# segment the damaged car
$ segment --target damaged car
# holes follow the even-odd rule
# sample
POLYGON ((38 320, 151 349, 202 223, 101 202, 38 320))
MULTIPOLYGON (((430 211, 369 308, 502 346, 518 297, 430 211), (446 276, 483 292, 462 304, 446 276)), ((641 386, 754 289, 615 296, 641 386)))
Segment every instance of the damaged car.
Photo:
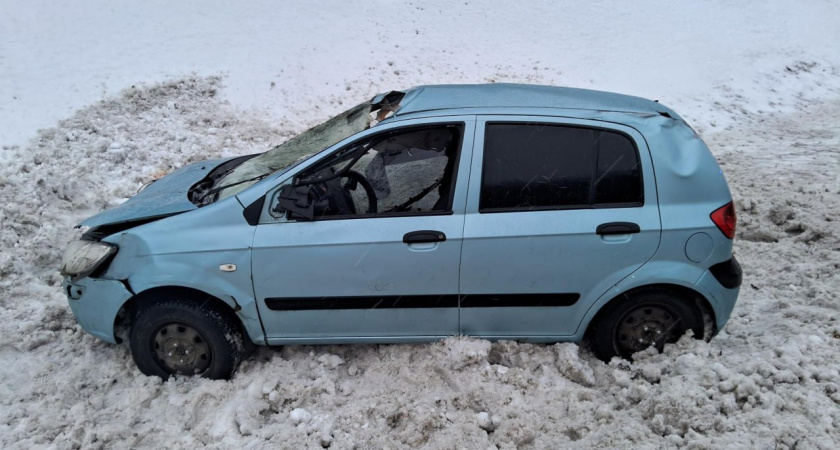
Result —
POLYGON ((548 86, 494 84, 425 86, 380 94, 262 154, 192 163, 156 181, 123 204, 82 221, 83 237, 69 244, 63 260, 64 290, 81 328, 110 344, 128 340, 133 359, 144 374, 166 377, 178 374, 228 379, 254 345, 427 342, 455 335, 534 342, 583 341, 604 361, 663 346, 687 334, 708 340, 725 326, 738 296, 742 271, 731 250, 737 222, 730 192, 719 166, 705 144, 677 113, 657 102, 619 94, 548 86))

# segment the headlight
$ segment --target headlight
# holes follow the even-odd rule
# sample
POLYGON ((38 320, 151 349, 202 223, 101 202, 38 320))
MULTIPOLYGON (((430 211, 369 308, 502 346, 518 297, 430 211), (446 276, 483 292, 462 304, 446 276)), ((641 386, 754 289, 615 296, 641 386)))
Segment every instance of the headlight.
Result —
POLYGON ((100 242, 80 240, 76 240, 69 243, 63 257, 63 264, 61 273, 64 277, 68 275, 74 278, 83 278, 91 273, 117 252, 117 247, 113 245, 100 242))

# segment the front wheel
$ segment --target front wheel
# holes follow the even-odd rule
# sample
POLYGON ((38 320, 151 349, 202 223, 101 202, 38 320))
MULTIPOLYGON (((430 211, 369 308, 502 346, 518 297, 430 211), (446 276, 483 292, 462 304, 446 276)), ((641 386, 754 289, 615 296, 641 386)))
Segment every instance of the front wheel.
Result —
POLYGON ((213 379, 229 379, 239 364, 243 355, 243 337, 237 326, 224 314, 206 303, 200 304, 178 299, 173 299, 141 306, 133 322, 130 333, 130 345, 132 356, 139 369, 146 375, 154 375, 166 379, 175 374, 184 375, 196 375, 213 379))
POLYGON ((704 338, 704 327, 701 314, 693 303, 673 291, 658 289, 642 289, 626 294, 621 298, 614 300, 601 315, 597 317, 590 330, 588 340, 595 354, 604 361, 608 361, 615 355, 629 360, 635 352, 644 350, 652 346, 661 351, 666 343, 676 342, 688 330, 692 330, 696 338, 700 339, 704 338))

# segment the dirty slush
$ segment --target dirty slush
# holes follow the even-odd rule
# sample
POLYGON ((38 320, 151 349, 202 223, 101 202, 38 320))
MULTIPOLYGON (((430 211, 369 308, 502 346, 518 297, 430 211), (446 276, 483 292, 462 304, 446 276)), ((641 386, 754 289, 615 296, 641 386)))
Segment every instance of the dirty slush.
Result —
MULTIPOLYGON (((166 382, 139 374, 125 345, 108 345, 81 331, 68 309, 57 270, 64 245, 80 233, 72 228, 82 219, 128 198, 143 184, 191 161, 261 152, 305 129, 301 126, 270 125, 219 100, 217 93, 222 87, 218 78, 191 78, 150 86, 137 86, 87 108, 38 135, 27 147, 9 149, 0 180, 0 243, 0 380, 0 447, 53 446, 59 448, 189 447, 194 448, 411 448, 420 446, 481 448, 618 447, 655 448, 675 446, 766 448, 835 448, 840 446, 840 325, 838 315, 840 272, 840 130, 836 125, 840 103, 813 101, 786 114, 751 114, 726 130, 701 132, 721 164, 735 196, 740 222, 734 249, 746 272, 740 297, 728 326, 710 343, 685 338, 660 354, 652 351, 631 362, 602 363, 576 344, 537 345, 456 338, 426 345, 364 345, 262 348, 242 365, 232 382, 180 377, 166 382)), ((310 126, 325 118, 310 116, 310 126)))

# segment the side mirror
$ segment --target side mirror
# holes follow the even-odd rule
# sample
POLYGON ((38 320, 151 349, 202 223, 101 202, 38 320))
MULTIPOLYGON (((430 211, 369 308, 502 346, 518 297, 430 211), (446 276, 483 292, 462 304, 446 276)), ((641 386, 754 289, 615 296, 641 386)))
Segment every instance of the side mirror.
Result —
POLYGON ((282 214, 287 211, 297 215, 308 220, 314 220, 314 208, 315 204, 310 195, 311 186, 307 185, 301 186, 284 185, 277 193, 277 202, 272 211, 273 213, 282 214))

